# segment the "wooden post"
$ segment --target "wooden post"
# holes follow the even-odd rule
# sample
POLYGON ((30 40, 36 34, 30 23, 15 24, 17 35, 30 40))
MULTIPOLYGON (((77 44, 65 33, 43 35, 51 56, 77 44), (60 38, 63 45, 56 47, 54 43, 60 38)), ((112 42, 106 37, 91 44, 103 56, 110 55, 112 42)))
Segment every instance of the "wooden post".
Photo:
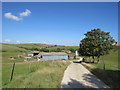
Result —
POLYGON ((29 72, 31 67, 31 63, 30 61, 29 68, 29 72))
POLYGON ((15 64, 14 62, 12 69, 12 71, 10 81, 12 81, 14 70, 15 64))
POLYGON ((104 64, 104 71, 105 69, 105 62, 104 64))
POLYGON ((41 61, 38 61, 38 65, 37 68, 39 68, 39 62, 41 61))
POLYGON ((105 61, 103 59, 103 70, 105 70, 105 61))

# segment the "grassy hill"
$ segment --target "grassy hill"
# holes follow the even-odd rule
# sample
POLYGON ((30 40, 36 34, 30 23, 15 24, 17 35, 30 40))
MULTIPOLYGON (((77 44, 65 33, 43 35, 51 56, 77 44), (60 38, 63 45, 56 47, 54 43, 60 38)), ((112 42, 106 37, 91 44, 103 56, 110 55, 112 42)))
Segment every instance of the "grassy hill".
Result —
POLYGON ((54 45, 47 44, 35 43, 26 43, 22 44, 16 44, 19 45, 28 45, 31 46, 29 45, 33 46, 32 45, 44 47, 56 46, 54 45))
POLYGON ((14 44, 14 46, 16 46, 20 48, 22 48, 28 50, 37 50, 38 48, 38 50, 42 48, 51 47, 53 45, 40 44, 26 43, 28 44, 14 44))
POLYGON ((24 58, 19 58, 18 55, 27 56, 27 52, 34 51, 35 50, 49 52, 58 52, 64 50, 71 50, 74 55, 75 51, 76 50, 80 48, 77 46, 66 46, 54 45, 40 44, 1 44, 2 46, 1 53, 2 51, 2 59, 3 63, 17 62, 21 62, 24 61, 24 58), (15 60, 10 60, 10 56, 11 57, 15 58, 15 60))
POLYGON ((75 54, 75 50, 78 50, 80 48, 77 46, 58 46, 54 47, 48 47, 47 49, 50 51, 56 51, 69 50, 74 54, 75 54))
MULTIPOLYGON (((59 61, 50 61, 39 63, 38 62, 26 63, 23 62, 25 60, 22 58, 18 58, 18 55, 23 55, 25 56, 27 52, 31 51, 31 49, 32 47, 34 51, 35 48, 39 48, 48 49, 49 51, 64 50, 69 50, 73 51, 79 49, 79 46, 55 46, 57 45, 50 46, 48 45, 47 47, 40 44, 39 46, 39 44, 0 44, 1 45, 2 45, 2 49, 0 49, 2 53, 3 58, 2 59, 3 63, 5 63, 2 66, 2 71, 3 87, 7 88, 11 87, 16 88, 24 87, 22 88, 33 88, 35 87, 42 88, 46 87, 51 88, 58 88, 63 75, 63 73, 65 69, 69 64, 69 62, 59 61), (6 63, 14 63, 12 62, 16 62, 15 68, 14 77, 12 82, 9 81, 12 67, 12 64, 5 64, 6 63), (10 57, 15 57, 15 60, 10 60, 10 57), (21 61, 21 64, 18 63, 20 63, 21 61)), ((99 64, 93 63, 91 63, 87 66, 85 65, 88 69, 103 81, 108 85, 112 87, 117 87, 118 85, 118 74, 117 74, 119 69, 118 66, 118 57, 120 57, 118 54, 119 49, 120 51, 120 46, 117 46, 119 47, 115 50, 110 52, 110 54, 102 56, 99 64), (106 70, 103 70, 103 59, 105 62, 106 70)))
POLYGON ((67 61, 61 61, 63 60, 57 61, 48 61, 37 63, 39 62, 23 62, 24 60, 24 58, 21 58, 17 56, 20 55, 27 56, 26 53, 32 50, 30 49, 25 49, 28 48, 33 48, 31 47, 38 48, 47 48, 49 47, 33 44, 0 44, 2 45, 2 49, 0 49, 2 53, 2 84, 3 88, 55 88, 59 87, 61 80, 63 76, 64 71, 66 68, 70 63, 67 61), (13 62, 16 62, 14 73, 13 79, 10 83, 10 77, 12 69, 13 62), (14 60, 11 60, 10 57, 14 57, 14 60))
POLYGON ((55 45, 44 44, 38 43, 26 43, 22 44, 13 44, 19 47, 34 48, 35 46, 35 48, 48 47, 54 47, 55 45))
POLYGON ((5 88, 55 88, 59 87, 61 80, 63 76, 64 71, 66 68, 70 63, 67 61, 48 61, 37 63, 39 62, 24 62, 24 58, 21 58, 17 56, 20 55, 27 56, 27 52, 30 52, 32 50, 42 50, 46 49, 50 51, 56 51, 59 47, 62 50, 67 50, 73 48, 71 49, 76 49, 79 47, 62 46, 58 45, 54 45, 38 44, 0 44, 2 45, 2 49, 0 49, 2 54, 2 86, 5 88), (13 79, 10 83, 9 79, 10 81, 11 70, 12 72, 12 66, 14 62, 16 63, 15 68, 13 79), (11 57, 15 58, 13 59, 15 60, 11 60, 10 56, 11 57))
POLYGON ((79 46, 68 46, 54 45, 40 44, 16 44, 15 46, 26 49, 27 50, 35 50, 47 52, 61 52, 63 50, 71 50, 74 54, 75 50, 79 49, 79 46))
MULTIPOLYGON (((118 61, 118 60, 120 56, 118 54, 120 53, 118 53, 120 50, 120 46, 117 46, 117 48, 109 52, 111 53, 108 54, 100 57, 100 63, 96 64, 98 63, 91 63, 90 64, 102 69, 103 69, 104 63, 105 61, 105 69, 108 70, 119 70, 118 61), (104 62, 103 63, 103 61, 104 61, 104 62)), ((92 58, 91 58, 87 60, 85 60, 89 62, 89 60, 90 62, 92 58)), ((97 58, 95 58, 95 62, 97 61, 97 58)))
POLYGON ((106 68, 107 70, 111 69, 109 70, 118 70, 119 69, 118 64, 118 51, 111 51, 110 54, 102 56, 100 59, 101 59, 101 62, 98 64, 93 64, 96 66, 100 68, 103 68, 103 60, 104 60, 106 68))
POLYGON ((21 62, 24 60, 22 58, 18 58, 18 55, 26 55, 27 50, 26 50, 22 48, 20 48, 14 45, 10 44, 2 44, 2 51, 1 49, 2 53, 2 61, 3 63, 16 62, 21 62), (14 60, 10 60, 10 57, 14 57, 16 59, 14 60))
POLYGON ((96 64, 98 63, 83 63, 83 65, 87 68, 95 75, 99 78, 106 84, 112 88, 116 90, 116 89, 120 88, 119 84, 119 80, 117 79, 119 79, 120 69, 119 65, 119 61, 120 55, 119 57, 120 46, 119 46, 115 49, 117 50, 114 50, 110 51, 110 54, 102 56, 100 59, 101 60, 100 63, 96 64), (102 68, 104 68, 103 59, 105 63, 105 70, 102 68))

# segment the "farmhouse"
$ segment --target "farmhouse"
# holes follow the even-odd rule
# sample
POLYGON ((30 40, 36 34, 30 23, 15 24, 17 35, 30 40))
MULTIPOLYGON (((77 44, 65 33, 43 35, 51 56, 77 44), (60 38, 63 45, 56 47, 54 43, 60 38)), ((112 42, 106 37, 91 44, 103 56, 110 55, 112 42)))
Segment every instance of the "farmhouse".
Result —
POLYGON ((68 54, 67 54, 63 52, 41 52, 37 51, 39 52, 34 51, 29 53, 28 52, 28 56, 35 56, 39 58, 39 59, 46 60, 68 60, 68 54))

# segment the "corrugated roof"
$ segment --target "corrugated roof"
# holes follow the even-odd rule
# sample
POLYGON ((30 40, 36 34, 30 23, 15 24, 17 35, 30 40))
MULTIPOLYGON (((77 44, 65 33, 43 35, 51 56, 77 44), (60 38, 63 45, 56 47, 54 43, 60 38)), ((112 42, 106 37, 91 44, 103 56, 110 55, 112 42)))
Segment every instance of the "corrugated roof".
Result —
POLYGON ((40 51, 39 56, 44 56, 47 55, 45 56, 50 55, 68 55, 66 53, 62 52, 41 52, 40 51))
POLYGON ((27 54, 39 53, 41 52, 39 51, 32 51, 27 54))
POLYGON ((39 53, 38 56, 47 55, 68 55, 64 52, 44 52, 36 51, 32 51, 27 54, 39 53))

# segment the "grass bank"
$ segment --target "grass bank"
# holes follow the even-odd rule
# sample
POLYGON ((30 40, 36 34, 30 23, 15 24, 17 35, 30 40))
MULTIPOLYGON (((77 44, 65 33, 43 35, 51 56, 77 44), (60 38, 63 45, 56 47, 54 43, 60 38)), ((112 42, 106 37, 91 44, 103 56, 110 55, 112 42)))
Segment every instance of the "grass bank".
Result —
POLYGON ((90 58, 88 58, 84 61, 87 62, 92 65, 96 66, 98 68, 103 69, 105 64, 105 69, 108 70, 120 70, 118 63, 118 60, 120 57, 118 52, 120 51, 120 47, 118 47, 117 50, 114 50, 110 51, 110 53, 106 55, 100 57, 100 61, 97 65, 97 60, 96 56, 94 61, 96 62, 94 63, 89 63, 92 61, 92 57, 90 58))
POLYGON ((2 51, 1 49, 2 55, 2 59, 1 58, 0 61, 1 59, 3 64, 4 63, 9 63, 18 62, 22 62, 25 60, 23 58, 19 58, 18 55, 21 55, 26 56, 26 54, 28 51, 22 48, 20 48, 10 44, 2 44, 2 51), (10 57, 14 57, 16 59, 14 60, 10 60, 10 57))
POLYGON ((92 59, 91 61, 91 58, 89 58, 85 61, 87 62, 89 63, 81 63, 87 68, 95 75, 99 78, 105 83, 112 88, 118 88, 116 89, 120 88, 119 83, 119 79, 120 69, 118 63, 118 61, 119 57, 120 57, 118 52, 120 51, 120 46, 119 46, 115 49, 117 50, 113 50, 109 52, 111 53, 107 55, 101 56, 100 61, 100 63, 96 63, 97 59, 96 57, 95 59, 95 63, 91 63, 92 59), (105 66, 105 71, 104 68, 104 64, 105 66))
POLYGON ((114 89, 118 88, 116 89, 120 88, 119 83, 119 77, 120 71, 118 70, 109 70, 111 69, 107 70, 104 70, 95 66, 95 65, 84 63, 81 64, 83 65, 95 75, 106 84, 110 87, 114 89))
POLYGON ((21 64, 16 64, 15 67, 14 76, 12 81, 10 83, 9 79, 10 81, 10 77, 12 66, 12 64, 3 64, 3 68, 2 68, 3 73, 2 74, 3 78, 2 82, 3 80, 2 86, 3 84, 3 88, 58 88, 60 85, 60 83, 62 79, 64 72, 64 71, 70 63, 67 61, 59 60, 61 61, 57 60, 59 61, 51 61, 39 62, 41 63, 36 62, 21 64))

